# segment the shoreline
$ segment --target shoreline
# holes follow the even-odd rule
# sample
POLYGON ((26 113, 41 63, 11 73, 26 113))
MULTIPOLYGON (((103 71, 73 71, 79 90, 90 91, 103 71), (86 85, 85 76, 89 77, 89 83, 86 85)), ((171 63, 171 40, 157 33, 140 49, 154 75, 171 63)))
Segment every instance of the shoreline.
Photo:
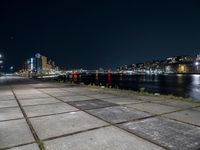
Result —
POLYGON ((191 98, 177 97, 179 96, 170 95, 166 95, 158 93, 153 93, 145 92, 130 90, 124 89, 114 88, 110 88, 106 87, 102 88, 100 87, 102 86, 90 85, 81 84, 81 85, 89 87, 98 89, 102 89, 105 93, 111 92, 115 92, 115 94, 123 95, 124 94, 129 94, 126 96, 131 96, 135 95, 142 96, 149 96, 162 99, 162 100, 166 99, 167 100, 171 99, 172 100, 182 101, 196 103, 200 103, 200 100, 191 98), (120 92, 122 93, 119 93, 120 92))
MULTIPOLYGON (((179 97, 171 94, 167 95, 158 93, 152 93, 144 91, 141 89, 140 91, 136 91, 128 89, 112 88, 111 88, 104 86, 100 86, 93 84, 92 86, 91 84, 87 85, 83 83, 76 83, 68 81, 64 82, 60 82, 53 80, 42 80, 43 81, 59 83, 64 84, 79 85, 81 86, 93 88, 99 89, 103 90, 100 92, 106 93, 110 92, 112 93, 114 92, 115 94, 124 95, 126 96, 128 93, 128 96, 134 95, 143 96, 149 96, 162 99, 164 100, 165 99, 167 100, 168 99, 180 101, 190 102, 195 103, 200 103, 200 100, 196 99, 190 98, 179 97)), ((38 79, 40 80, 42 79, 38 79)))

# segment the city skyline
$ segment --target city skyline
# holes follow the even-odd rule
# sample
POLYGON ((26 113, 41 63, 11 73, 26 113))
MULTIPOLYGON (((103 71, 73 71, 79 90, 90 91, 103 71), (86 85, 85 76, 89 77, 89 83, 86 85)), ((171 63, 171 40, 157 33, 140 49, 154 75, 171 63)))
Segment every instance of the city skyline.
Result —
POLYGON ((16 68, 23 64, 24 59, 32 57, 32 54, 39 52, 39 53, 46 54, 57 62, 58 66, 65 66, 71 68, 100 68, 98 67, 113 68, 123 65, 128 64, 143 62, 150 60, 161 60, 168 56, 191 55, 195 55, 199 53, 200 49, 200 44, 198 40, 200 35, 199 29, 200 23, 199 19, 200 13, 199 7, 200 3, 197 1, 170 1, 166 2, 154 1, 149 2, 144 0, 139 2, 133 1, 126 1, 122 3, 121 1, 78 1, 74 2, 70 1, 28 1, 22 0, 17 2, 0 1, 0 12, 1 22, 0 27, 1 34, 0 37, 0 51, 4 53, 5 61, 5 67, 15 66, 16 68))
MULTIPOLYGON (((143 62, 139 62, 130 64, 124 64, 115 68, 101 68, 103 67, 95 68, 91 68, 94 70, 103 70, 101 69, 107 70, 111 70, 109 69, 116 70, 131 70, 142 69, 153 70, 151 69, 158 71, 159 69, 162 73, 167 67, 169 71, 169 66, 174 65, 172 66, 176 65, 175 70, 177 70, 177 68, 182 68, 182 70, 186 70, 181 66, 185 65, 189 67, 190 69, 192 66, 193 70, 192 68, 193 72, 195 68, 200 68, 198 67, 200 64, 200 54, 198 54, 194 56, 188 55, 176 56, 172 56, 166 57, 164 59, 160 60, 147 60, 143 62)), ((54 61, 51 59, 42 54, 38 53, 37 53, 32 56, 32 57, 25 60, 23 65, 18 70, 30 72, 31 73, 35 72, 39 73, 38 72, 48 73, 52 71, 58 70, 60 66, 56 66, 54 61)), ((70 68, 66 66, 61 69, 62 70, 77 70, 75 69, 82 70, 89 69, 87 68, 70 68)), ((185 73, 181 71, 180 71, 179 73, 185 73)))

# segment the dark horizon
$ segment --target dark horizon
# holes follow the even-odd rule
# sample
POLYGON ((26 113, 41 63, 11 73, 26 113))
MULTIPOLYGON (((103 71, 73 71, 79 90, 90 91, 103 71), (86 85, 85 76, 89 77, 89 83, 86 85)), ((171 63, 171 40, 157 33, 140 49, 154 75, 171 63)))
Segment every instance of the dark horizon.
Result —
POLYGON ((26 59, 31 57, 38 52, 54 60, 58 66, 64 66, 70 68, 100 68, 98 67, 113 68, 127 64, 138 63, 150 60, 159 60, 170 56, 185 55, 196 55, 200 50, 200 44, 199 40, 200 34, 200 9, 199 11, 200 2, 195 0, 187 1, 169 1, 165 2, 157 1, 112 1, 66 1, 62 0, 56 1, 42 1, 34 0, 26 1, 24 0, 12 2, 2 0, 0 3, 0 15, 1 19, 0 30, 0 52, 3 52, 5 56, 5 65, 6 69, 10 66, 20 67, 26 59))

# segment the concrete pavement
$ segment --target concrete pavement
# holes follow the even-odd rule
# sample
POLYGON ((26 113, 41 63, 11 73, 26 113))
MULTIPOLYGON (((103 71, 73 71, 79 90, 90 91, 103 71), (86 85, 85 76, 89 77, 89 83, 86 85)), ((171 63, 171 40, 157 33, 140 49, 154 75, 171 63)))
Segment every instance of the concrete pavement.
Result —
POLYGON ((41 149, 52 150, 140 150, 161 150, 165 149, 180 150, 195 150, 200 149, 200 103, 194 103, 163 99, 156 97, 152 97, 137 95, 132 96, 110 93, 98 88, 93 88, 82 86, 66 84, 37 81, 27 79, 19 77, 9 76, 4 77, 0 77, 0 150, 6 149, 17 150, 37 150, 41 149))

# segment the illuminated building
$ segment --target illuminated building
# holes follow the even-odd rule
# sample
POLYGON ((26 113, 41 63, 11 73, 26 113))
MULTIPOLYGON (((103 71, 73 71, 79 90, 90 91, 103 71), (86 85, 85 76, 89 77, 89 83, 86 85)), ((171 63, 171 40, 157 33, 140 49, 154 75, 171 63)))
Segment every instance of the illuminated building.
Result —
POLYGON ((47 57, 42 55, 38 53, 34 55, 36 56, 29 59, 25 62, 25 68, 23 69, 27 70, 25 71, 29 73, 44 74, 48 74, 52 72, 53 70, 54 68, 55 70, 55 62, 51 61, 50 60, 49 62, 47 57))
POLYGON ((187 64, 179 64, 178 66, 177 73, 189 73, 189 69, 187 64))
POLYGON ((200 73, 200 54, 196 56, 198 57, 190 56, 175 56, 169 57, 164 60, 161 60, 147 61, 143 63, 138 63, 133 66, 134 65, 124 65, 129 67, 126 67, 128 68, 122 67, 118 70, 120 71, 122 71, 129 70, 133 71, 136 73, 156 74, 160 74, 167 73, 165 74, 176 73, 181 73, 185 74, 190 73, 200 73))
POLYGON ((200 54, 198 54, 196 58, 196 61, 200 61, 200 54))
POLYGON ((47 61, 47 57, 45 56, 43 56, 41 57, 42 61, 42 68, 45 69, 46 69, 47 61))

